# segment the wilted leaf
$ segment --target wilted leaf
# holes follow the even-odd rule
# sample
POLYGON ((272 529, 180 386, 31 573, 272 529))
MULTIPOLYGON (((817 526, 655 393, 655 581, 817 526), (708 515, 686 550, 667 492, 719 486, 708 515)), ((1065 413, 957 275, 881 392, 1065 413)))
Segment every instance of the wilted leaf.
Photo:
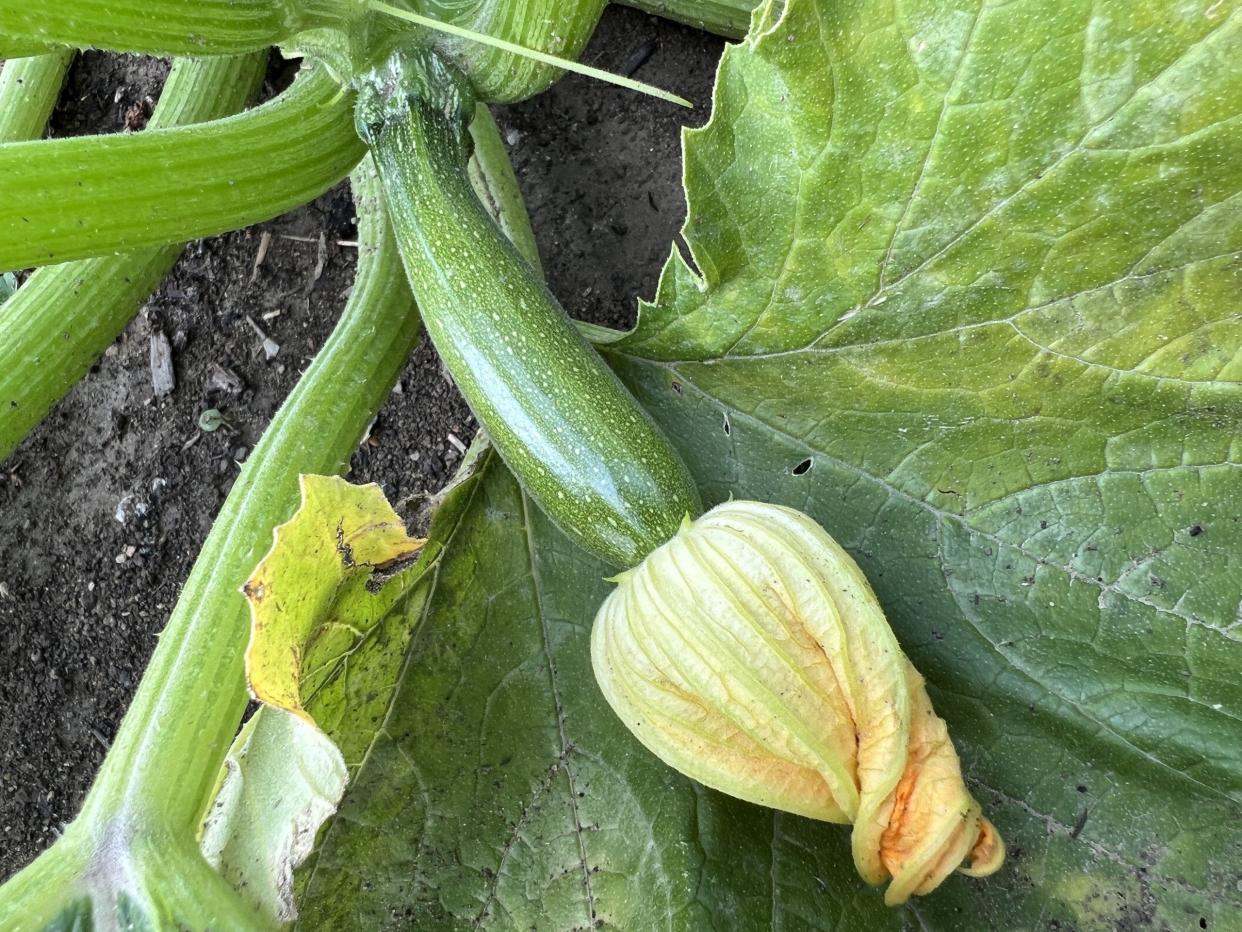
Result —
POLYGON ((1242 404, 1242 221, 1242 13, 1237 2, 1136 0, 927 0, 899 3, 792 0, 763 7, 753 39, 725 54, 713 123, 687 140, 688 240, 700 277, 675 256, 636 332, 607 353, 680 447, 712 502, 732 495, 793 505, 816 518, 859 559, 957 743, 970 786, 1011 846, 1007 868, 986 882, 954 877, 933 895, 891 912, 854 875, 844 830, 739 803, 692 785, 647 754, 609 713, 591 678, 586 641, 607 573, 560 538, 494 463, 472 481, 454 518, 440 523, 444 548, 385 721, 306 881, 309 928, 765 928, 1229 928, 1242 908, 1236 864, 1242 859, 1242 475, 1238 462, 1242 404))
POLYGON ((225 763, 217 796, 205 820, 202 843, 204 853, 239 892, 275 921, 294 919, 293 871, 311 852, 320 824, 334 812, 347 783, 347 766, 334 737, 352 750, 357 729, 341 729, 344 710, 352 713, 351 726, 368 713, 372 702, 386 698, 382 688, 369 697, 358 697, 351 690, 373 688, 393 675, 409 626, 401 609, 421 568, 409 567, 381 586, 375 571, 410 560, 425 542, 411 538, 377 486, 354 486, 336 477, 302 476, 302 505, 292 518, 276 530, 274 545, 243 587, 251 606, 252 640, 246 657, 250 689, 264 704, 242 729, 225 763))
POLYGON ((221 872, 243 898, 259 908, 271 922, 287 921, 297 916, 292 894, 293 869, 310 854, 319 825, 334 812, 346 785, 346 770, 338 748, 313 724, 282 709, 260 708, 244 725, 225 760, 219 791, 204 821, 201 845, 206 860, 221 872))
MULTIPOLYGON (((374 573, 415 557, 425 541, 411 538, 377 485, 356 486, 336 477, 302 476, 302 504, 292 519, 276 531, 276 543, 243 587, 251 607, 252 635, 247 654, 247 675, 251 691, 257 700, 309 719, 305 706, 324 689, 331 691, 347 682, 351 660, 404 594, 406 580, 400 576, 388 585, 376 585, 374 573)), ((340 701, 319 697, 320 714, 328 713, 329 724, 319 723, 327 732, 340 701)))

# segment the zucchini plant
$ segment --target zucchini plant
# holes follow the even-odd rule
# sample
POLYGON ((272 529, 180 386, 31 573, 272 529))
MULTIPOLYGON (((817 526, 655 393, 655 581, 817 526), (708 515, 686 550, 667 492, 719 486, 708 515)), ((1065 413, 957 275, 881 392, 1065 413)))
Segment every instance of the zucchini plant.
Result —
MULTIPOLYGON (((81 815, 34 865, 0 889, 0 916, 15 926, 264 927, 295 919, 306 928, 1229 928, 1241 908, 1231 854, 1240 845, 1238 203, 1242 196, 1242 6, 1208 1, 1173 10, 1156 0, 930 1, 914 8, 854 0, 765 0, 721 62, 710 124, 685 136, 686 252, 673 250, 654 298, 630 334, 573 328, 538 277, 520 199, 488 198, 502 216, 489 218, 469 191, 479 177, 514 190, 501 145, 478 103, 535 93, 556 73, 517 51, 577 55, 600 9, 596 4, 0 3, 0 54, 76 45, 243 57, 274 42, 316 61, 282 98, 195 131, 160 129, 101 145, 101 140, 12 143, 0 148, 0 267, 142 252, 272 214, 330 184, 371 150, 355 179, 365 243, 358 284, 331 340, 248 462, 199 560, 81 815), (439 500, 425 542, 410 539, 374 491, 302 478, 303 508, 236 593, 293 507, 300 475, 337 472, 415 339, 417 297, 422 321, 490 438, 439 500), (171 166, 168 183, 122 217, 109 202, 136 154, 171 166), (263 707, 238 736, 245 672, 263 707), (90 152, 99 167, 79 191, 64 171, 90 152), (278 160, 270 126, 301 140, 278 160)), ((738 10, 727 2, 650 4, 735 34, 738 10)), ((31 301, 32 342, 52 305, 31 301)))
MULTIPOLYGON (((43 53, 4 67, 5 143, 0 149, 8 211, 0 221, 0 264, 10 269, 43 264, 4 306, 4 455, 11 451, 114 338, 176 260, 179 241, 259 220, 317 195, 357 164, 364 150, 353 129, 350 75, 396 41, 432 41, 472 74, 474 84, 493 100, 522 99, 553 80, 557 66, 581 67, 551 52, 575 54, 589 37, 603 4, 492 5, 444 19, 385 4, 306 5, 290 16, 275 2, 237 7, 53 3, 34 13, 15 4, 5 8, 0 53, 43 53), (177 63, 148 131, 132 136, 25 141, 40 134, 68 62, 68 46, 200 56, 177 63), (228 119, 256 89, 262 53, 275 41, 308 56, 308 64, 287 91, 265 105, 228 119)), ((356 178, 363 257, 355 290, 335 334, 267 431, 230 496, 173 613, 156 654, 79 817, 52 849, 3 888, 0 914, 22 927, 80 923, 250 927, 278 919, 229 885, 228 845, 210 851, 199 832, 245 701, 240 670, 246 611, 236 591, 272 528, 292 508, 298 475, 341 469, 412 347, 417 321, 407 289, 394 280, 387 219, 361 172, 356 178)), ((474 175, 493 195, 515 190, 494 126, 483 113, 474 125, 484 137, 474 175)), ((525 220, 511 193, 505 229, 521 231, 525 220)))
POLYGON ((595 624, 593 660, 603 693, 619 716, 649 748, 684 773, 741 798, 833 822, 853 823, 856 866, 871 884, 893 880, 885 899, 893 906, 936 889, 953 870, 988 876, 1004 861, 1004 843, 962 783, 958 758, 862 574, 847 554, 810 519, 793 510, 740 502, 752 525, 731 523, 719 508, 700 521, 698 493, 680 456, 616 377, 606 368, 475 198, 466 171, 474 99, 467 79, 433 50, 398 51, 364 80, 357 106, 358 127, 375 160, 405 266, 429 333, 496 450, 543 512, 583 549, 626 569, 595 624), (774 644, 786 638, 808 644, 801 658, 774 644), (826 657, 833 674, 817 679, 826 657))

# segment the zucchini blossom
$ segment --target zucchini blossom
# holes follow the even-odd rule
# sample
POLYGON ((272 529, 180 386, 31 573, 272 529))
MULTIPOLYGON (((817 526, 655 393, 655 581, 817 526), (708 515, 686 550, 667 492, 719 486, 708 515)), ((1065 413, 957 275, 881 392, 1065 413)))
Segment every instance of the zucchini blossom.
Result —
POLYGON ((623 575, 597 615, 592 636, 592 663, 605 698, 638 739, 669 765, 706 785, 748 801, 829 822, 852 824, 852 853, 858 872, 871 885, 891 881, 884 900, 891 906, 932 891, 955 869, 973 877, 994 873, 1004 860, 1004 843, 964 784, 960 764, 944 723, 933 711, 923 680, 902 651, 864 575, 848 554, 813 520, 790 508, 737 500, 718 506, 694 522, 687 519, 675 536, 623 575))

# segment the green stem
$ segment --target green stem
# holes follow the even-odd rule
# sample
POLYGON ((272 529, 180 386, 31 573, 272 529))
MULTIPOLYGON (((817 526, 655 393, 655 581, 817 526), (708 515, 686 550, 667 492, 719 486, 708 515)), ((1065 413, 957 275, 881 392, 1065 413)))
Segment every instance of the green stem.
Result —
POLYGON ((63 50, 37 56, 7 60, 0 71, 0 143, 37 139, 42 135, 57 100, 73 55, 72 50, 63 50))
MULTIPOLYGON (((439 20, 397 7, 379 0, 369 0, 369 8, 386 15, 496 51, 528 60, 539 64, 572 72, 689 108, 694 107, 689 101, 666 90, 617 74, 543 51, 530 45, 526 45, 443 20, 439 20)), ((584 21, 587 27, 584 31, 583 45, 593 29, 597 16, 593 15, 584 21)))
POLYGON ((471 132, 474 143, 472 156, 467 169, 470 183, 480 201, 508 239, 538 274, 542 276, 540 256, 532 227, 508 153, 490 110, 484 106, 477 106, 471 132))
POLYGON ((740 38, 746 34, 753 9, 759 5, 760 0, 617 0, 617 2, 666 18, 680 22, 730 38, 740 38))
MULTIPOLYGON (((183 247, 177 245, 113 256, 77 261, 37 270, 9 301, 0 306, 0 461, 6 457, 84 374, 138 311, 179 257, 183 247)), ((150 123, 151 129, 218 119, 244 107, 258 89, 267 62, 264 53, 179 60, 170 73, 150 123)))
POLYGON ((61 45, 160 55, 198 55, 235 54, 259 50, 281 43, 303 29, 345 24, 356 5, 344 0, 128 0, 0 0, 0 51, 7 51, 7 44, 17 46, 61 45))
POLYGON ((60 50, 59 46, 49 46, 43 43, 36 43, 7 36, 0 30, 0 59, 4 61, 37 56, 60 50))
POLYGON ((331 474, 345 471, 364 429, 388 395, 417 337, 418 318, 370 172, 361 170, 354 175, 359 205, 359 271, 348 305, 330 339, 272 421, 244 467, 204 545, 79 818, 98 825, 113 819, 136 827, 154 820, 174 832, 195 832, 246 704, 242 662, 250 618, 239 588, 271 544, 272 529, 292 513, 298 501, 298 476, 304 473, 331 474))
POLYGON ((12 143, 0 146, 0 271, 48 264, 189 240, 242 227, 271 217, 313 199, 344 176, 360 160, 364 150, 352 128, 352 100, 321 67, 304 70, 289 89, 274 100, 246 113, 194 126, 150 130, 136 134, 12 143))

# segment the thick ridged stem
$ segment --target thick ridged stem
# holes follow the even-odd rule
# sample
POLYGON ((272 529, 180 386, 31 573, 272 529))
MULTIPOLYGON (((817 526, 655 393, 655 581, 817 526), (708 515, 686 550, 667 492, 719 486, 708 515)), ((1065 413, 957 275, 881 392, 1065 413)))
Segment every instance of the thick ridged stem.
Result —
MULTIPOLYGON (((605 6, 605 0, 492 0, 488 2, 462 3, 458 0, 430 0, 424 3, 401 3, 443 21, 539 51, 577 61, 590 39, 605 6)), ((477 100, 497 103, 509 103, 523 100, 543 91, 562 74, 560 69, 511 52, 487 47, 471 40, 440 34, 427 35, 433 46, 467 74, 477 100)), ((406 29, 402 41, 419 41, 406 29)))
POLYGON ((274 100, 243 114, 192 126, 148 130, 137 134, 34 141, 0 145, 0 271, 160 246, 224 232, 264 220, 313 199, 346 175, 365 151, 352 128, 352 98, 320 67, 302 72, 291 87, 274 100))
POLYGON ((7 60, 0 69, 0 143, 34 140, 41 137, 57 100, 73 55, 68 49, 30 57, 7 60))
POLYGON ((760 0, 617 0, 622 4, 731 38, 739 38, 746 34, 752 10, 759 5, 760 0))
POLYGON ((239 54, 280 44, 302 29, 344 24, 359 4, 345 0, 137 0, 0 0, 0 52, 6 52, 9 46, 59 45, 161 55, 196 55, 239 54))
POLYGON ((359 170, 354 177, 359 203, 359 271, 349 302, 330 338, 270 424, 242 470, 205 543, 79 818, 98 827, 117 820, 134 829, 153 822, 174 833, 195 832, 246 704, 242 659, 250 620, 240 587, 272 542, 272 530, 297 508, 299 474, 334 474, 344 472, 364 430, 388 395, 417 338, 418 318, 370 171, 359 170))
POLYGON ((50 46, 8 36, 0 32, 0 61, 13 60, 21 58, 37 56, 60 50, 59 46, 50 46))
MULTIPOLYGON (((125 254, 71 262, 37 270, 12 299, 0 307, 0 461, 5 458, 84 374, 138 311, 182 253, 181 244, 125 254)), ((241 110, 257 91, 267 60, 263 53, 178 61, 170 73, 149 126, 153 129, 216 119, 241 110)))
POLYGON ((239 588, 271 543, 274 528, 298 506, 300 474, 343 472, 366 427, 388 395, 418 337, 419 321, 368 161, 353 175, 359 220, 359 269, 352 294, 331 336, 267 428, 234 485, 204 545, 79 816, 55 845, 0 889, 0 915, 18 917, 18 927, 43 928, 58 917, 93 916, 98 926, 109 927, 122 896, 140 911, 153 904, 169 927, 249 929, 256 920, 239 914, 237 900, 197 850, 198 828, 247 702, 243 673, 243 653, 249 630, 249 613, 239 588))

